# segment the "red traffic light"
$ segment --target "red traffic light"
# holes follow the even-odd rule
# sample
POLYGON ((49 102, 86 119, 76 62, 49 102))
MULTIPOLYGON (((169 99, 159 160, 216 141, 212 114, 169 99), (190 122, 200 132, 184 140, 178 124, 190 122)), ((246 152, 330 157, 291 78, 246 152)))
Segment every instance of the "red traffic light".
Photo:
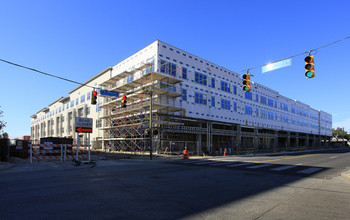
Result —
POLYGON ((97 96, 97 91, 93 91, 92 94, 93 96, 97 96))

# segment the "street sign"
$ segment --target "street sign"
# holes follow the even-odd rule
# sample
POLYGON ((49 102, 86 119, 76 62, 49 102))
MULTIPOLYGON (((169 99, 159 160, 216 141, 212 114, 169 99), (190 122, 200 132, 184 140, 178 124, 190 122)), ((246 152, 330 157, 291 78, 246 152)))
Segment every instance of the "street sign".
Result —
POLYGON ((119 97, 119 93, 117 92, 106 90, 100 90, 100 95, 112 96, 119 97))
POLYGON ((273 63, 270 63, 262 67, 262 73, 263 73, 277 69, 289 66, 291 66, 292 61, 291 58, 277 62, 273 63))
POLYGON ((92 133, 92 128, 84 127, 76 127, 76 132, 81 133, 92 133))
POLYGON ((76 120, 75 127, 75 131, 79 133, 92 133, 93 121, 93 119, 91 118, 81 118, 77 117, 75 118, 76 120))

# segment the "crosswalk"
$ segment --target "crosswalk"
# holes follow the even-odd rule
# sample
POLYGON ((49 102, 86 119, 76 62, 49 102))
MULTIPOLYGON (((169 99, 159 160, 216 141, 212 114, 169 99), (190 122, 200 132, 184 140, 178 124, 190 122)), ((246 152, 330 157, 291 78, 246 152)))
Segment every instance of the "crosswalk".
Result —
POLYGON ((298 164, 292 165, 277 164, 269 163, 261 163, 254 161, 237 161, 231 160, 224 159, 226 160, 200 159, 191 159, 189 160, 185 160, 176 162, 179 164, 188 165, 200 166, 219 167, 231 168, 251 170, 255 170, 272 172, 277 173, 286 173, 300 175, 311 175, 321 171, 326 168, 320 167, 315 167, 298 164))

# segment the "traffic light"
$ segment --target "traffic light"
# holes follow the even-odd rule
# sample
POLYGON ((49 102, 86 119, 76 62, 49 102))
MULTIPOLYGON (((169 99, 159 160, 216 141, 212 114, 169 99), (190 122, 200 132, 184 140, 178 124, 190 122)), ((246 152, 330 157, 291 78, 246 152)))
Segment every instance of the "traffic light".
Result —
POLYGON ((247 73, 242 76, 243 80, 243 89, 245 92, 249 92, 251 90, 250 75, 250 74, 247 70, 247 73))
POLYGON ((128 98, 124 95, 121 100, 121 108, 126 108, 127 99, 128 98))
POLYGON ((315 76, 314 71, 315 73, 314 66, 314 56, 309 54, 309 56, 305 57, 305 67, 306 71, 305 74, 306 78, 313 78, 315 76))
POLYGON ((153 130, 153 135, 158 135, 158 130, 156 129, 153 130))
POLYGON ((97 103, 97 92, 96 91, 92 91, 91 103, 92 105, 96 105, 97 103))

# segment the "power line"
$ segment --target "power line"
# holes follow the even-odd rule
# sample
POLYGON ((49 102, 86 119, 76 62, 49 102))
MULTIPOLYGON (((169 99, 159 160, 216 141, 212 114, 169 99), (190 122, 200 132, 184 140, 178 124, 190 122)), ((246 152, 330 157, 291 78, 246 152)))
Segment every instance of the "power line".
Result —
MULTIPOLYGON (((272 62, 271 62, 261 65, 250 68, 247 68, 243 70, 236 72, 233 73, 238 73, 236 74, 250 70, 260 68, 268 64, 272 64, 275 63, 292 58, 306 54, 310 52, 319 50, 319 49, 327 47, 334 44, 338 43, 342 41, 350 38, 350 36, 348 36, 341 39, 330 43, 316 48, 311 50, 307 51, 297 54, 293 55, 289 57, 285 58, 272 62)), ((227 73, 226 75, 228 75, 227 73)))
MULTIPOLYGON (((260 68, 268 64, 272 64, 295 57, 321 49, 340 42, 342 41, 350 38, 350 36, 348 36, 343 38, 325 45, 321 46, 311 50, 297 54, 272 62, 250 68, 246 68, 246 69, 233 73, 238 73, 236 74, 250 70, 260 68)), ((0 61, 19 67, 27 69, 33 71, 52 77, 67 81, 73 83, 83 86, 85 86, 95 89, 97 88, 90 86, 84 83, 80 83, 76 81, 75 81, 62 77, 51 74, 32 68, 28 67, 18 64, 11 62, 6 60, 0 59, 0 61)), ((230 75, 228 74, 224 74, 223 76, 230 75)))
POLYGON ((0 59, 0 61, 13 65, 18 67, 23 68, 40 73, 41 74, 45 75, 59 79, 73 83, 80 85, 89 87, 95 89, 95 87, 87 85, 87 84, 76 82, 78 81, 75 81, 62 77, 51 74, 41 71, 38 70, 33 68, 28 67, 18 64, 11 62, 6 60, 0 59))

